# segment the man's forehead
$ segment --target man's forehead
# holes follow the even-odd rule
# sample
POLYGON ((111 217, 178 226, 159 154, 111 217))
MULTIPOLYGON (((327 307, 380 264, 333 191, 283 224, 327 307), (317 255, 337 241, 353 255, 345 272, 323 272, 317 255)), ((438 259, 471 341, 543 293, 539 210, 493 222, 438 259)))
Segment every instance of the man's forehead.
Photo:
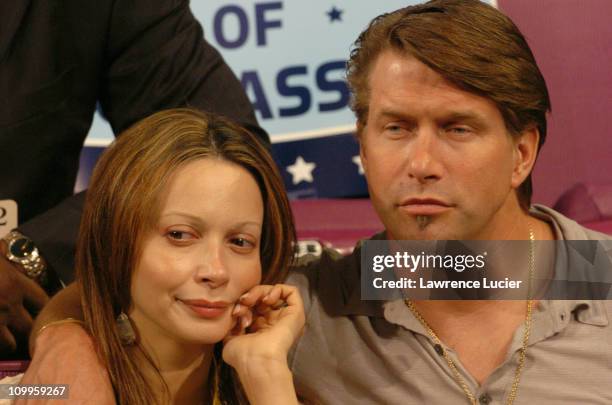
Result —
POLYGON ((457 87, 453 83, 408 52, 402 52, 391 49, 386 49, 381 52, 372 63, 372 67, 369 73, 369 80, 370 85, 381 79, 390 77, 399 78, 411 78, 417 80, 421 83, 438 87, 457 87))
POLYGON ((424 64, 410 54, 393 51, 385 51, 379 55, 369 76, 369 111, 377 115, 402 117, 420 115, 425 112, 431 115, 448 119, 461 119, 484 120, 492 114, 497 116, 500 112, 494 102, 480 95, 467 91, 424 64))

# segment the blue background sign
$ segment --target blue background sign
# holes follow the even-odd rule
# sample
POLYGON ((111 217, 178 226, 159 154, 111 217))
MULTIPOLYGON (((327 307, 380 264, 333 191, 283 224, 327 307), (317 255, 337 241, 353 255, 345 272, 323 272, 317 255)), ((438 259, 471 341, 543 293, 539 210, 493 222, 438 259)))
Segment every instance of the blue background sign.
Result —
MULTIPOLYGON (((420 1, 390 0, 356 3, 348 0, 276 1, 233 1, 210 0, 191 2, 192 11, 203 27, 206 39, 220 51, 241 82, 254 107, 259 122, 270 134, 273 145, 273 153, 282 171, 288 191, 292 198, 363 196, 367 191, 358 156, 358 146, 353 138, 354 116, 348 107, 349 93, 345 80, 345 64, 354 40, 375 16, 420 1)), ((98 114, 87 139, 77 190, 86 187, 85 183, 99 150, 92 149, 106 146, 114 139, 110 128, 98 114)))

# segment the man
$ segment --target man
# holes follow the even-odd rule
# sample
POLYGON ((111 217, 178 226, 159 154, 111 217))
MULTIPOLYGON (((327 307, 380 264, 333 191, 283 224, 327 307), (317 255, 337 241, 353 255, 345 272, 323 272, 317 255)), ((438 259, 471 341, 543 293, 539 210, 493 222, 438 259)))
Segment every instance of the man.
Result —
POLYGON ((0 205, 0 232, 10 216, 19 221, 19 233, 12 233, 0 242, 0 358, 26 356, 28 347, 23 342, 27 339, 33 318, 59 284, 55 276, 67 283, 74 279, 73 253, 83 199, 83 195, 72 198, 82 144, 92 120, 97 101, 116 134, 138 120, 160 109, 189 105, 228 116, 255 132, 267 142, 267 135, 258 125, 249 102, 240 84, 216 50, 203 39, 202 29, 190 11, 188 1, 67 1, 22 0, 1 3, 0 8, 0 139, 0 200, 16 201, 16 209, 9 210, 0 205), (15 352, 18 346, 25 350, 15 352))
MULTIPOLYGON (((530 207, 532 167, 546 136, 546 112, 551 108, 545 83, 525 40, 511 21, 497 10, 478 1, 436 0, 377 17, 357 40, 348 65, 348 80, 352 89, 362 160, 373 204, 386 229, 385 239, 544 240, 607 239, 544 207, 530 207)), ((606 382, 612 374, 612 329, 607 322, 612 306, 608 301, 543 301, 529 304, 523 301, 360 301, 360 258, 359 246, 353 255, 338 260, 326 255, 308 268, 292 273, 291 282, 303 287, 308 326, 290 362, 300 395, 317 403, 536 403, 540 404, 583 403, 603 404, 612 402, 612 392, 606 382)), ((534 263, 546 263, 539 256, 534 263)))
MULTIPOLYGON (((493 8, 476 0, 436 0, 377 17, 358 39, 348 65, 348 79, 353 92, 361 156, 374 206, 387 231, 373 239, 590 240, 611 238, 583 228, 549 208, 530 206, 531 190, 530 174, 546 133, 546 114, 550 105, 544 80, 522 35, 509 19, 493 8)), ((612 370, 612 329, 609 324, 612 303, 588 300, 444 301, 362 301, 360 279, 365 270, 360 268, 360 246, 350 256, 342 258, 325 251, 320 259, 293 271, 288 281, 301 288, 308 324, 290 359, 298 392, 307 402, 329 404, 535 403, 540 404, 581 403, 606 404, 612 401, 608 385, 612 370)), ((37 343, 46 348, 49 341, 72 334, 72 347, 81 339, 62 325, 45 329, 37 343)), ((539 251, 530 251, 529 270, 537 274, 551 258, 534 257, 539 251)), ((612 257, 608 243, 605 258, 612 257)))

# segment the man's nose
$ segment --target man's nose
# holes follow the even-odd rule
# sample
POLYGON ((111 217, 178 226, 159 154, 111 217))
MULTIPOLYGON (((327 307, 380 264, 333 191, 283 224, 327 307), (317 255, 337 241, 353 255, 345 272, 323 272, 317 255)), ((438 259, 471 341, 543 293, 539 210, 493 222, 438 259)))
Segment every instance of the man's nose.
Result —
POLYGON ((407 168, 409 177, 414 179, 423 184, 434 182, 440 179, 442 175, 442 166, 439 157, 439 150, 437 150, 438 137, 436 131, 433 129, 424 128, 419 130, 416 135, 406 147, 409 153, 408 168, 407 168))
POLYGON ((196 273, 197 281, 209 284, 210 287, 215 288, 225 284, 229 281, 224 245, 223 241, 208 241, 205 245, 201 254, 201 259, 199 260, 196 273))

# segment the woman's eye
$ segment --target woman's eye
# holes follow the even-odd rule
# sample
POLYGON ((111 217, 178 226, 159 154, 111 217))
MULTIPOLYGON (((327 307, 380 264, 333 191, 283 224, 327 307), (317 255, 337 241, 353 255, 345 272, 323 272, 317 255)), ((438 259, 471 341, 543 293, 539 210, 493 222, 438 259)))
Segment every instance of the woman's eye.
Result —
POLYGON ((193 239, 194 237, 191 233, 183 231, 176 230, 172 230, 167 233, 168 237, 173 240, 177 241, 181 241, 193 239))
POLYGON ((255 244, 251 241, 245 238, 241 237, 231 238, 231 243, 236 246, 240 248, 251 248, 255 246, 255 244))

